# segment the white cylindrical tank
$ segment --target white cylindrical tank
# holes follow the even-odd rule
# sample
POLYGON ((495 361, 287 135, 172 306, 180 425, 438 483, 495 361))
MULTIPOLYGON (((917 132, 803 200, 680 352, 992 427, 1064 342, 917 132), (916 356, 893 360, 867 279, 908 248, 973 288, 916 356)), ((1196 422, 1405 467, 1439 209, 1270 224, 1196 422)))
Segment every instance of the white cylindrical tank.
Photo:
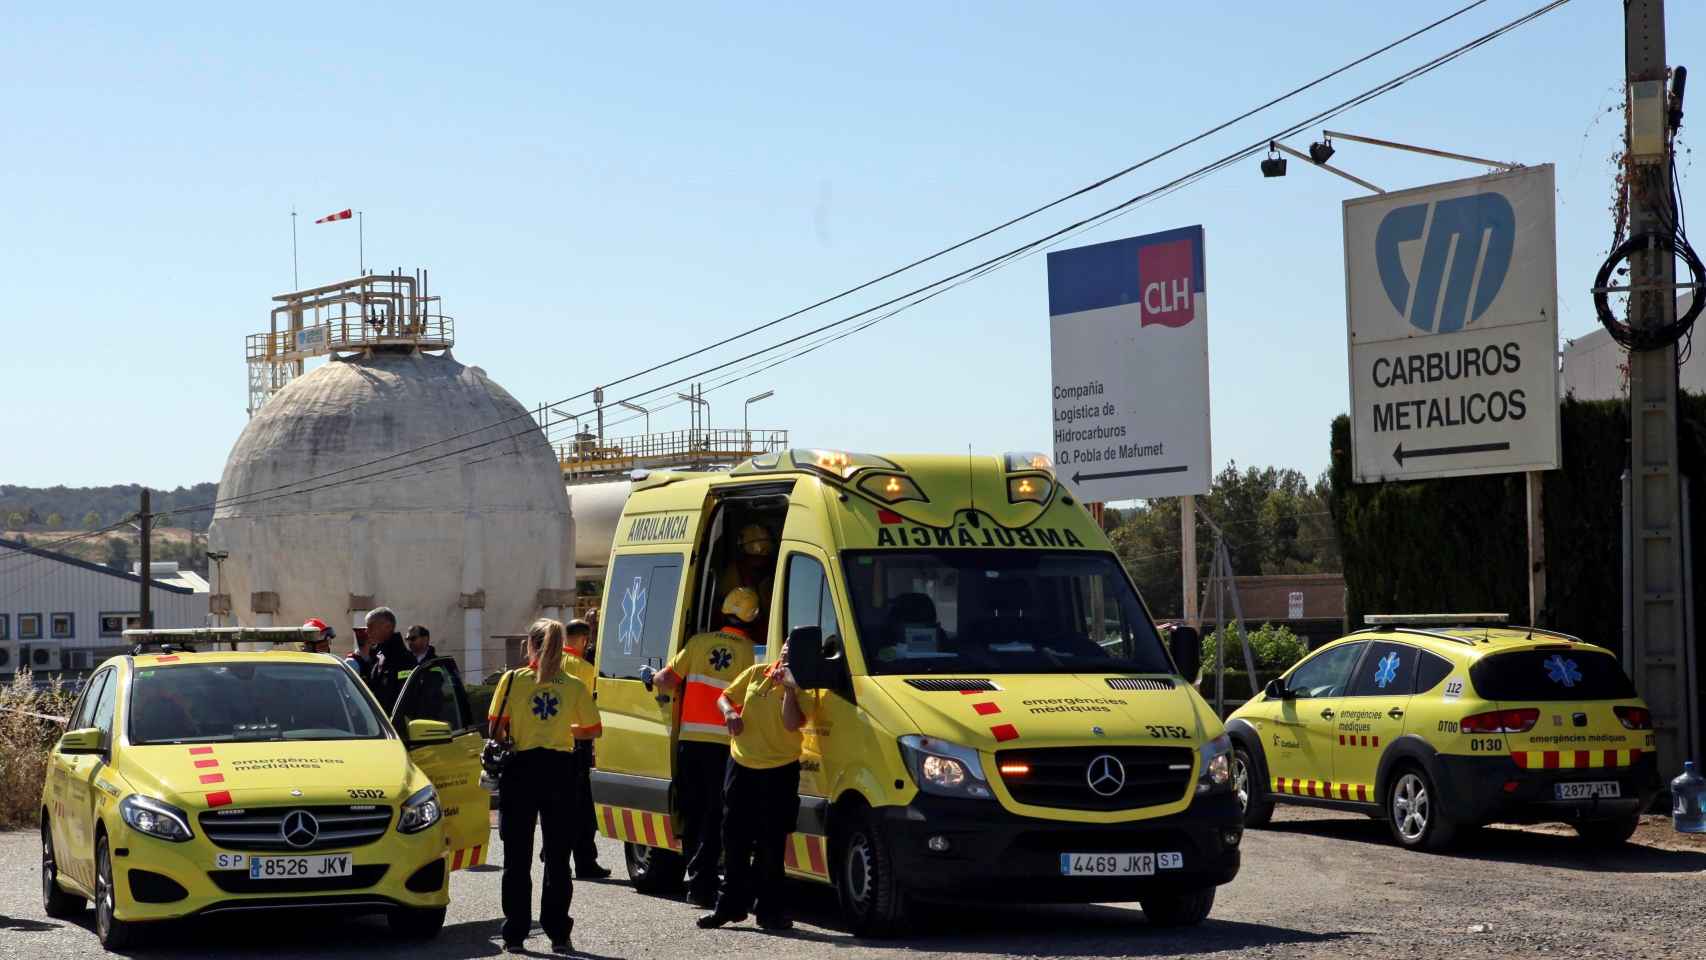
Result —
POLYGON ((573 555, 577 573, 597 579, 608 565, 621 512, 632 490, 632 482, 627 480, 594 483, 570 484, 567 488, 575 538, 573 555))
POLYGON ((392 607, 402 630, 415 623, 427 625, 439 654, 455 656, 471 680, 501 667, 503 644, 490 635, 521 633, 538 615, 564 616, 573 593, 573 527, 558 461, 528 410, 478 368, 463 366, 448 353, 380 352, 330 361, 287 385, 260 408, 237 440, 225 467, 210 533, 210 549, 228 551, 221 584, 238 624, 292 624, 317 616, 339 629, 335 650, 345 650, 360 618, 371 605, 392 607))

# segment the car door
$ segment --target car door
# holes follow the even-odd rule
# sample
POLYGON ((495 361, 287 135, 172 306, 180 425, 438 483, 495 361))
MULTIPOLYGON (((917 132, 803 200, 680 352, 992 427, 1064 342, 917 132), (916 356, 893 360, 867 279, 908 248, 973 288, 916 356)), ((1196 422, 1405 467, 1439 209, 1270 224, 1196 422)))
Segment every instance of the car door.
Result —
MULTIPOLYGON (((827 575, 820 550, 790 541, 779 567, 784 570, 781 633, 784 639, 795 627, 810 626, 819 628, 825 650, 833 650, 843 645, 833 582, 827 575)), ((826 764, 825 751, 833 746, 827 732, 836 729, 849 731, 857 728, 856 706, 841 691, 809 691, 808 714, 802 744, 802 769, 799 792, 802 796, 826 798, 830 785, 825 772, 839 769, 846 760, 839 755, 832 756, 826 764)))
POLYGON ((453 871, 482 862, 481 853, 488 847, 490 830, 489 797, 480 783, 481 757, 484 740, 472 711, 454 659, 437 656, 414 668, 400 691, 391 719, 407 745, 413 762, 429 777, 438 792, 453 871), (409 742, 408 725, 411 720, 443 721, 453 732, 449 741, 417 744, 409 742))
POLYGON ((672 761, 670 741, 675 698, 647 686, 641 679, 642 667, 661 672, 670 654, 681 592, 685 557, 679 553, 619 554, 612 563, 596 652, 598 674, 596 698, 605 732, 596 749, 598 770, 657 778, 669 778, 672 761))
POLYGON ((72 837, 70 847, 76 878, 92 889, 95 881, 94 847, 96 788, 95 781, 105 767, 112 748, 111 730, 118 684, 116 669, 110 667, 93 676, 86 700, 88 710, 79 712, 80 729, 89 727, 102 728, 105 754, 82 754, 69 757, 66 797, 66 821, 72 837))
POLYGON ((1335 775, 1333 765, 1338 710, 1352 670, 1367 644, 1356 642, 1331 646, 1306 659, 1286 677, 1287 696, 1280 701, 1264 748, 1270 779, 1270 789, 1279 794, 1325 798, 1335 775))
POLYGON ((1356 667, 1337 711, 1334 768, 1336 799, 1375 803, 1375 780, 1382 754, 1405 729, 1405 715, 1414 691, 1419 649, 1394 641, 1374 641, 1356 667))
MULTIPOLYGON (((48 810, 50 830, 61 874, 81 883, 85 882, 80 863, 91 856, 90 852, 82 849, 73 813, 75 806, 71 785, 76 778, 81 755, 62 753, 57 744, 51 751, 48 764, 45 804, 48 810)), ((66 732, 87 728, 101 689, 111 671, 102 671, 87 682, 66 723, 66 732)))

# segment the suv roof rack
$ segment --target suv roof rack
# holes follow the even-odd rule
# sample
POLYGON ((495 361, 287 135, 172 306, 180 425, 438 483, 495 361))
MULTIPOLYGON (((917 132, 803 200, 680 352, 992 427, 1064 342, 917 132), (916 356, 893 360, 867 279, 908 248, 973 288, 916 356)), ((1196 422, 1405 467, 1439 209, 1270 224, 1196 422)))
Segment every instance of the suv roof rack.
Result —
POLYGON ((316 638, 318 632, 310 627, 203 627, 197 628, 147 629, 130 629, 123 631, 123 638, 132 645, 132 656, 152 652, 196 652, 196 643, 236 650, 239 643, 264 643, 272 645, 311 642, 316 638))
POLYGON ((1476 641, 1470 638, 1460 636, 1442 631, 1425 629, 1416 627, 1394 626, 1367 626, 1359 630, 1353 631, 1352 635, 1378 632, 1407 634, 1454 642, 1474 646, 1476 641))

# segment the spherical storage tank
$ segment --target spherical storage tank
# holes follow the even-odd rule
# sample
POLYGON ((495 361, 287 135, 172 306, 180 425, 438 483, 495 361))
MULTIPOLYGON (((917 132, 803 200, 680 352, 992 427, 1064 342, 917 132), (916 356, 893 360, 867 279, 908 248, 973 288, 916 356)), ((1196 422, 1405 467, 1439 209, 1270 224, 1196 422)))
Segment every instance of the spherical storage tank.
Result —
POLYGON ((335 359, 292 381, 259 408, 238 439, 223 471, 209 549, 226 552, 218 591, 229 596, 234 621, 242 625, 289 625, 317 616, 339 629, 335 650, 347 649, 353 626, 373 605, 392 607, 402 630, 415 623, 427 625, 439 654, 455 656, 471 679, 501 667, 503 645, 491 635, 521 633, 537 615, 562 616, 573 595, 572 522, 557 459, 529 412, 478 368, 463 366, 450 355, 380 349, 335 359))

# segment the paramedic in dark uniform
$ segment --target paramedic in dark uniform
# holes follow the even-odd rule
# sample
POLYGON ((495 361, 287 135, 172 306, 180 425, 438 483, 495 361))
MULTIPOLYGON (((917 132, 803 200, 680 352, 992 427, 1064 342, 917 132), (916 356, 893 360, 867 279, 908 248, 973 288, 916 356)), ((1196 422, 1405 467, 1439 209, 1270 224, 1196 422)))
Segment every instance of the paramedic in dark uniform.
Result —
MULTIPOLYGON (((611 877, 611 871, 597 862, 596 819, 591 793, 590 776, 595 764, 593 744, 591 740, 578 740, 574 755, 575 775, 578 786, 572 823, 574 836, 573 855, 577 880, 602 880, 611 877)), ((593 627, 587 620, 577 619, 566 624, 564 670, 579 680, 590 692, 595 690, 596 670, 587 651, 593 627)))
POLYGON ((577 741, 595 739, 602 731, 599 714, 590 691, 564 668, 564 624, 543 618, 531 626, 525 652, 530 664, 502 676, 492 698, 494 713, 487 718, 493 739, 510 741, 513 752, 499 779, 500 834, 504 853, 502 904, 505 917, 501 932, 506 952, 521 953, 531 928, 531 873, 535 823, 543 833, 544 865, 539 920, 556 953, 570 952, 573 921, 569 914, 573 888, 569 866, 574 837, 575 795, 578 783, 574 775, 573 752, 577 741))
POLYGON ((710 909, 717 897, 724 782, 729 755, 729 734, 717 701, 731 681, 754 662, 753 640, 749 631, 760 610, 756 592, 744 587, 729 591, 721 608, 726 623, 721 630, 695 635, 682 646, 663 671, 654 675, 642 670, 642 678, 650 676, 655 687, 666 693, 680 688, 679 731, 674 773, 677 796, 683 818, 683 854, 687 859, 688 898, 691 903, 710 909))
POLYGON ((793 927, 785 912, 784 867, 785 844, 795 829, 799 811, 800 761, 806 712, 816 706, 815 695, 801 693, 787 664, 787 644, 776 661, 747 668, 728 686, 718 701, 732 740, 724 790, 725 806, 723 821, 726 874, 714 911, 698 919, 698 926, 709 929, 743 921, 751 911, 762 929, 784 931, 793 927))

